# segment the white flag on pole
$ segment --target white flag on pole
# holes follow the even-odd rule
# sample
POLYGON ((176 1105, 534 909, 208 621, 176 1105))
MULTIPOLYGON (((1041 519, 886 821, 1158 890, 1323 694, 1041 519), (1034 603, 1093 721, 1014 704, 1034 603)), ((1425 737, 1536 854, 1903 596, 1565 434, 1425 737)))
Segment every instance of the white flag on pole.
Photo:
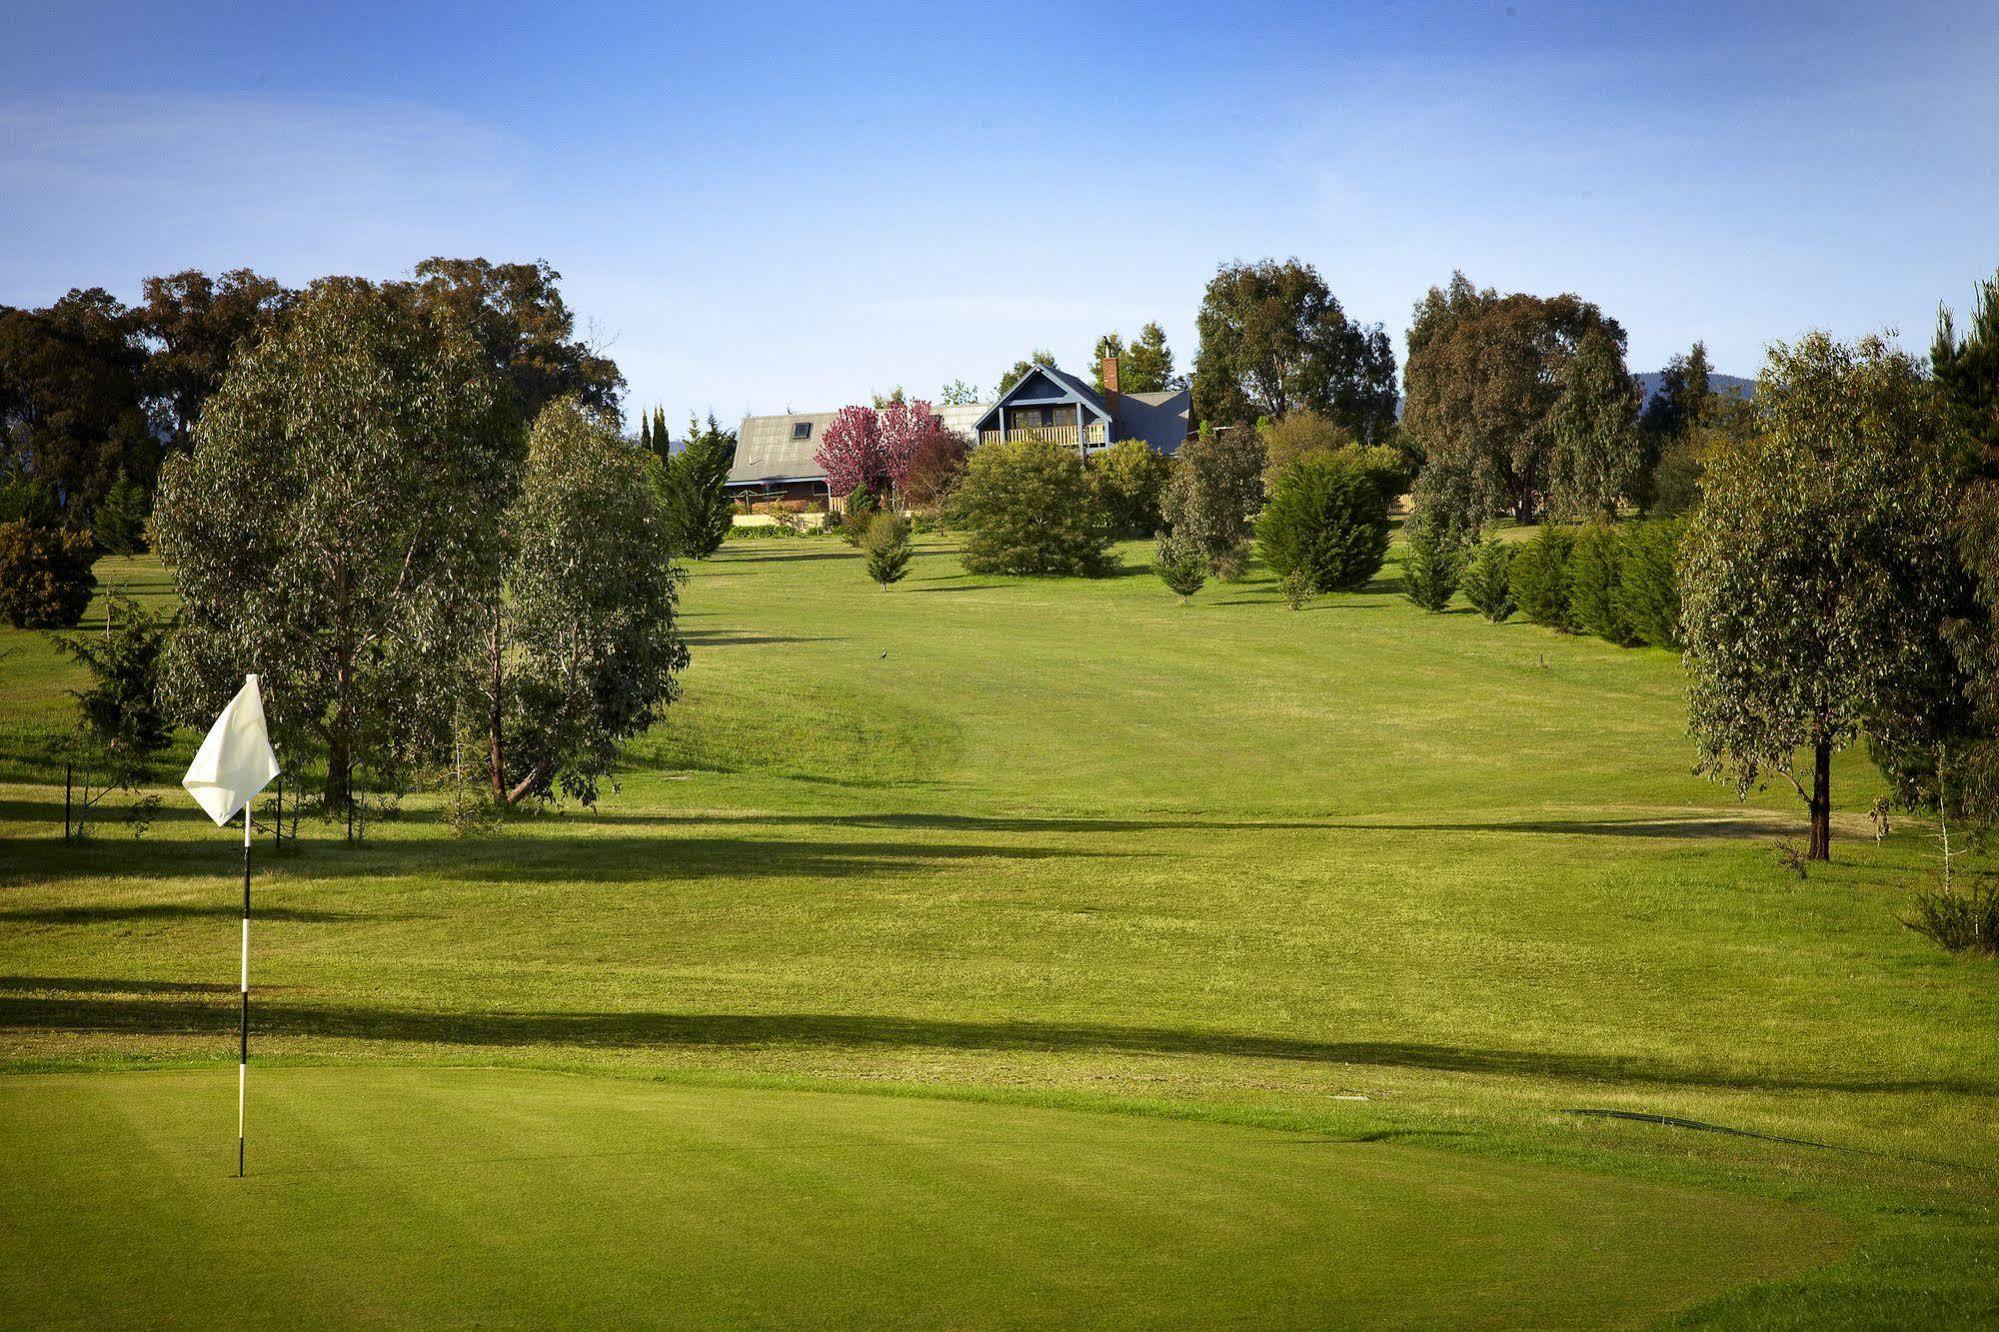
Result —
POLYGON ((182 785, 218 826, 226 824, 247 802, 279 774, 278 760, 269 742, 258 679, 253 673, 219 716, 197 752, 182 785))

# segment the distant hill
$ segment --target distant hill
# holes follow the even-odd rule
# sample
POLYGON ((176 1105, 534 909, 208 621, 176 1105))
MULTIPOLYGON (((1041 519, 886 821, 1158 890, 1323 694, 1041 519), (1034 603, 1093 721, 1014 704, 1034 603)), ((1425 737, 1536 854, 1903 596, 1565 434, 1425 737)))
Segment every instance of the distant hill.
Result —
MULTIPOLYGON (((1710 372, 1709 379, 1710 391, 1720 393, 1738 392, 1745 398, 1754 396, 1755 380, 1721 373, 1710 372)), ((1663 378, 1663 371, 1638 373, 1634 375, 1643 390, 1643 401, 1648 403, 1658 390, 1663 378)))

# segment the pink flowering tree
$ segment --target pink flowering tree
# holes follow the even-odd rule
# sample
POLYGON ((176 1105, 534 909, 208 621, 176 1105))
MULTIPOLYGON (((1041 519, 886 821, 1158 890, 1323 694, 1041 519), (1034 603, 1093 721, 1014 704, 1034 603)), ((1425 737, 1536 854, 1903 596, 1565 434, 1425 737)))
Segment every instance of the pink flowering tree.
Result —
POLYGON ((887 491, 889 480, 883 457, 880 422, 875 409, 861 406, 846 406, 839 410, 823 432, 813 460, 825 471, 829 488, 835 496, 844 496, 865 488, 878 497, 887 491))
POLYGON ((920 439, 941 426, 941 420, 929 402, 921 400, 893 400, 876 411, 883 471, 898 491, 905 487, 911 462, 920 439))

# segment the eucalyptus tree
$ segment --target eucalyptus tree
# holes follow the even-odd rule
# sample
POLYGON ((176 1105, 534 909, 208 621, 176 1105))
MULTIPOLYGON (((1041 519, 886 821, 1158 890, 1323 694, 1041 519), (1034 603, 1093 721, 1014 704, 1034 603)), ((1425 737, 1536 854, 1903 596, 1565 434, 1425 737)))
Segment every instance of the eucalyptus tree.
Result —
POLYGON ((1550 510, 1562 519, 1579 520, 1614 518, 1618 505, 1640 487, 1645 463, 1636 429, 1640 392, 1615 341, 1600 327, 1585 332, 1574 355, 1563 369, 1561 393, 1552 410, 1548 501, 1550 510))
POLYGON ((155 533, 182 602, 182 627, 169 654, 166 691, 180 718, 211 716, 251 671, 262 676, 267 708, 282 745, 324 745, 328 804, 346 804, 356 763, 390 766, 416 758, 450 714, 462 662, 488 603, 500 560, 499 517, 517 480, 521 437, 505 393, 467 327, 443 311, 414 307, 359 278, 315 282, 276 331, 239 356, 201 413, 190 453, 168 459, 155 512, 155 533))
POLYGON ((1955 598, 1951 475, 1952 431, 1921 365, 1877 337, 1846 345, 1815 331, 1792 345, 1774 344, 1758 382, 1754 432, 1716 438, 1707 456, 1703 500, 1690 521, 1682 551, 1682 624, 1690 683, 1689 721, 1701 771, 1746 793, 1779 776, 1798 792, 1810 814, 1809 859, 1830 858, 1832 757, 1872 723, 1923 712, 1909 701, 1934 695, 1953 667, 1939 631, 1955 598))
POLYGON ((508 552, 502 595, 493 604, 482 685, 489 726, 489 778, 494 799, 505 804, 566 795, 591 804, 623 741, 649 727, 676 695, 675 677, 689 659, 674 622, 680 573, 671 561, 667 522, 657 494, 658 460, 621 438, 615 419, 568 397, 544 406, 531 431, 522 483, 505 523, 508 552))

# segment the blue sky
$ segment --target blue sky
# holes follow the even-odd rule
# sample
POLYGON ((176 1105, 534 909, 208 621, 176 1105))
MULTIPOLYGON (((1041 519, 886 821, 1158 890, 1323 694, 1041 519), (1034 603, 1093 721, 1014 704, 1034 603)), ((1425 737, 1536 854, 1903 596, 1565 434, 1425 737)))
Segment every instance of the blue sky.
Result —
POLYGON ((0 13, 0 303, 44 304, 72 286, 102 285, 129 299, 151 272, 249 265, 296 284, 330 272, 393 277, 432 253, 550 260, 572 305, 625 368, 637 403, 721 414, 829 407, 900 382, 926 394, 955 377, 984 386, 1035 345, 1081 367, 1098 333, 1159 319, 1185 367, 1201 290, 1221 260, 1294 255, 1315 264, 1352 315, 1402 335, 1413 301, 1456 268, 1501 289, 1581 292, 1625 323, 1635 370, 1705 337, 1721 370, 1753 374, 1765 343, 1817 326, 1845 336, 1890 326, 1926 347, 1939 298, 1959 304, 1999 263, 1999 12, 1991 4, 1753 6, 1484 4, 847 6, 62 4, 27 0, 0 13))

